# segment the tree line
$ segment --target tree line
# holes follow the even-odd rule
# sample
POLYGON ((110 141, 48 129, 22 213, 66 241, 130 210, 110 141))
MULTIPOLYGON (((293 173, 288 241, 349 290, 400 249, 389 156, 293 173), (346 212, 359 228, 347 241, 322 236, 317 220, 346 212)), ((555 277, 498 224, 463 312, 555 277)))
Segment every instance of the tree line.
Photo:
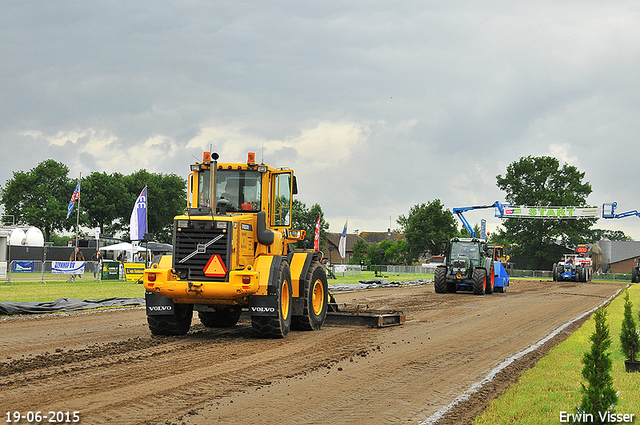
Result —
MULTIPOLYGON (((614 240, 631 240, 623 232, 591 228, 598 219, 578 219, 564 220, 542 219, 521 219, 511 218, 503 221, 497 231, 487 237, 488 242, 506 246, 512 259, 524 261, 530 269, 549 269, 553 263, 558 261, 566 248, 572 248, 580 244, 592 244, 603 238, 614 240)), ((420 258, 441 253, 441 244, 454 237, 470 237, 465 227, 460 228, 451 210, 445 209, 439 198, 431 202, 415 205, 406 216, 400 215, 397 221, 404 239, 393 241, 383 241, 377 244, 368 244, 363 241, 355 242, 353 249, 354 253, 349 262, 353 264, 415 264, 420 258)), ((561 164, 555 157, 543 156, 539 157, 527 156, 519 159, 508 166, 505 174, 496 176, 496 186, 505 192, 505 201, 513 205, 528 206, 588 206, 586 201, 592 190, 590 183, 584 181, 585 173, 568 164, 561 164)), ((474 231, 479 235, 479 226, 475 225, 474 231)))
MULTIPOLYGON (((80 225, 91 228, 99 228, 102 235, 124 233, 127 240, 130 215, 136 199, 144 187, 148 186, 148 230, 160 242, 171 243, 173 217, 184 212, 186 205, 186 180, 174 174, 160 174, 150 173, 143 169, 127 176, 117 173, 94 172, 82 179, 80 205, 80 225)), ((15 172, 0 191, 0 203, 4 206, 5 214, 14 216, 15 222, 37 227, 43 231, 48 242, 54 239, 57 233, 72 230, 76 224, 75 214, 67 218, 67 207, 77 180, 70 177, 67 165, 49 159, 44 161, 28 172, 15 172)), ((397 221, 399 228, 393 232, 404 236, 394 241, 388 240, 375 244, 358 241, 353 248, 354 253, 349 262, 353 264, 416 264, 422 257, 440 254, 441 244, 453 237, 469 237, 466 229, 460 227, 451 210, 444 207, 439 198, 412 207, 407 215, 400 215, 397 221)), ((526 259, 530 268, 545 269, 558 260, 563 246, 570 247, 585 243, 593 243, 604 237, 614 240, 631 240, 622 232, 591 228, 597 219, 558 220, 506 219, 498 230, 489 236, 488 242, 504 245, 509 248, 511 257, 526 259)), ((505 192, 505 201, 515 205, 556 206, 586 206, 586 200, 592 189, 590 184, 584 181, 585 173, 567 164, 562 164, 555 158, 547 156, 537 157, 527 156, 508 165, 505 174, 496 176, 496 186, 505 192)), ((326 250, 328 225, 320 205, 316 204, 309 208, 302 202, 294 199, 292 211, 292 228, 306 230, 306 238, 296 244, 295 248, 313 248, 316 224, 320 216, 320 250, 326 250)))
MULTIPOLYGON (((99 228, 102 235, 125 232, 124 240, 128 238, 129 222, 134 203, 144 187, 148 186, 148 232, 153 234, 156 241, 170 243, 172 239, 172 227, 173 217, 183 212, 186 206, 186 180, 174 174, 155 174, 142 169, 130 175, 125 175, 118 173, 93 172, 81 180, 79 224, 84 227, 99 228)), ((33 226, 42 230, 47 241, 56 240, 57 233, 74 230, 76 223, 77 200, 72 214, 67 219, 67 208, 78 179, 69 176, 69 168, 62 163, 49 159, 42 162, 29 171, 16 171, 0 191, 0 202, 4 207, 4 215, 12 216, 15 223, 33 226)))

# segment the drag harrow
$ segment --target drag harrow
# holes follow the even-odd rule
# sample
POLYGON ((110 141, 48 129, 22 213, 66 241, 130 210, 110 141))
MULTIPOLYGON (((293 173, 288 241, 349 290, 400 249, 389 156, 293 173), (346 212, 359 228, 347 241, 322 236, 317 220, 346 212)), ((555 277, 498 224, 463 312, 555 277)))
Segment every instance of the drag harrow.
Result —
POLYGON ((404 324, 406 320, 404 313, 399 311, 385 311, 370 309, 368 305, 360 304, 346 304, 348 303, 339 304, 332 302, 329 307, 325 321, 325 324, 332 325, 344 325, 367 326, 380 328, 383 327, 396 326, 404 324))

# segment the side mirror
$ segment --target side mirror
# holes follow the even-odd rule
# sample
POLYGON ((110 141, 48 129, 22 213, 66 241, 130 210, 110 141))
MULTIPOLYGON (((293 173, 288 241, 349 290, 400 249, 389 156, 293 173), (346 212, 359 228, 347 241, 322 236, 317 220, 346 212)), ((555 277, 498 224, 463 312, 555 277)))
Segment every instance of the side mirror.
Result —
POLYGON ((297 180, 296 176, 291 176, 293 177, 292 186, 292 193, 293 195, 297 195, 298 193, 297 180))

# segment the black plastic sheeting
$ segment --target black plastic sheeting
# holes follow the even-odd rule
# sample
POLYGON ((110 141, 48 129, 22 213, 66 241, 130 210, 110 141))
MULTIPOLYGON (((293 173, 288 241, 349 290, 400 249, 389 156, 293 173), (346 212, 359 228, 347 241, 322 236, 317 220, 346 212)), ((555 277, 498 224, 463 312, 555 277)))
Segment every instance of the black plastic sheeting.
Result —
POLYGON ((46 302, 10 302, 6 301, 0 302, 0 315, 40 314, 59 312, 73 311, 108 307, 137 306, 146 304, 144 298, 111 298, 99 300, 95 299, 84 300, 80 300, 68 298, 61 298, 54 301, 46 302))
POLYGON ((359 284, 347 284, 341 283, 329 285, 329 290, 339 291, 348 290, 371 289, 375 288, 396 287, 405 286, 422 285, 433 282, 433 279, 423 279, 407 281, 387 281, 383 279, 375 279, 371 280, 361 280, 359 284))

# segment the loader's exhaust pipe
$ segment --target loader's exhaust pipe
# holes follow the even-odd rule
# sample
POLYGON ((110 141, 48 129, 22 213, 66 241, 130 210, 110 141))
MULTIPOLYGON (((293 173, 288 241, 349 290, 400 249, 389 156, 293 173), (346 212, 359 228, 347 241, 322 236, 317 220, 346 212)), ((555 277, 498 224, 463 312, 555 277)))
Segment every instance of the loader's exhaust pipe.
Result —
POLYGON ((211 159, 212 159, 210 167, 210 195, 211 197, 210 202, 212 217, 215 215, 217 206, 217 160, 219 157, 218 153, 212 152, 211 155, 211 159))

